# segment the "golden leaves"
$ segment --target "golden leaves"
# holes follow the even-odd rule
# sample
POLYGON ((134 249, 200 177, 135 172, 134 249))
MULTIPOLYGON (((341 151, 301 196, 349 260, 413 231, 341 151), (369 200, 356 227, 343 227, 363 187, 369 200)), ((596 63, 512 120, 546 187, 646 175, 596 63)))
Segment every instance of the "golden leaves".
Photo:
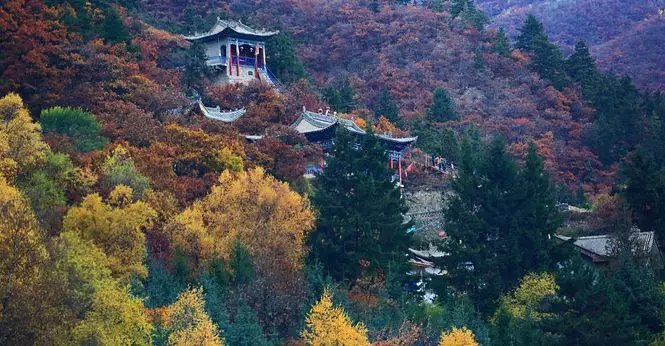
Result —
POLYGON ((171 331, 168 340, 168 345, 189 346, 221 346, 223 343, 216 327, 205 312, 204 305, 203 290, 200 288, 194 288, 183 291, 178 297, 176 302, 167 308, 165 319, 166 327, 171 331))
POLYGON ((350 318, 342 308, 333 306, 332 298, 329 289, 326 288, 321 298, 311 309, 306 318, 306 329, 302 331, 301 335, 308 345, 322 346, 327 345, 369 345, 367 334, 367 330, 362 323, 353 324, 350 318))
POLYGON ((145 249, 143 230, 149 227, 157 214, 152 208, 142 201, 130 203, 132 189, 124 185, 120 185, 111 192, 108 204, 104 203, 98 194, 87 195, 79 206, 71 208, 63 220, 63 230, 68 231, 75 231, 82 239, 90 240, 109 257, 109 266, 116 277, 127 280, 133 275, 145 276, 148 272, 143 264, 145 249))
POLYGON ((259 167, 246 172, 222 172, 219 182, 204 199, 195 203, 189 208, 182 212, 168 228, 173 247, 179 247, 205 264, 216 255, 229 259, 234 242, 239 239, 245 244, 255 259, 264 259, 276 264, 283 270, 290 272, 296 272, 301 266, 305 251, 305 236, 314 226, 314 215, 306 198, 290 190, 287 184, 276 180, 259 167))
POLYGON ((442 334, 440 339, 439 346, 475 346, 479 345, 475 339, 472 331, 464 327, 460 329, 453 327, 451 331, 442 334))

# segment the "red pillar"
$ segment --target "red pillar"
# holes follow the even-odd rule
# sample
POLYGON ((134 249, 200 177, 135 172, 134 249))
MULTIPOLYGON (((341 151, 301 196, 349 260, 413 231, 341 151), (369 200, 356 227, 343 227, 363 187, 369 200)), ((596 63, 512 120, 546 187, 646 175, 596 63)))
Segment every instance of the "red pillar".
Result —
POLYGON ((389 163, 390 169, 393 169, 393 160, 391 155, 389 153, 389 163))

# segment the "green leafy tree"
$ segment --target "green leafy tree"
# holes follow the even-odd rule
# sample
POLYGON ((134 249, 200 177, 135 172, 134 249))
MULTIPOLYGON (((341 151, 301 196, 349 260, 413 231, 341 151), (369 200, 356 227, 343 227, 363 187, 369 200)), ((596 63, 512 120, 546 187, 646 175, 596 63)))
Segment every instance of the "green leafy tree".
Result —
POLYGON ((109 191, 118 185, 125 185, 131 187, 133 191, 133 196, 136 200, 143 195, 143 193, 150 185, 149 179, 141 174, 136 170, 134 162, 126 149, 122 146, 118 146, 114 150, 106 159, 102 168, 102 175, 99 183, 103 189, 109 191))
POLYGON ((356 138, 341 128, 336 139, 335 156, 330 159, 325 170, 318 178, 319 188, 313 199, 320 215, 316 230, 310 234, 311 255, 321 261, 328 273, 338 280, 347 279, 352 281, 360 275, 364 266, 371 270, 385 270, 392 261, 402 265, 410 239, 406 232, 409 225, 404 222, 403 216, 407 208, 399 190, 389 179, 389 174, 386 165, 386 155, 377 138, 371 131, 360 140, 360 150, 355 150, 356 138))
POLYGON ((283 33, 271 37, 266 43, 266 52, 271 52, 266 58, 268 66, 275 75, 284 83, 293 83, 307 76, 304 66, 298 57, 295 44, 290 37, 283 33))
POLYGON ((440 122, 452 120, 457 120, 458 117, 454 110, 454 106, 453 101, 449 96, 447 92, 442 88, 436 88, 434 91, 431 105, 427 112, 427 120, 431 122, 440 122))
POLYGON ((417 146, 429 154, 443 157, 449 160, 456 161, 459 157, 459 148, 458 137, 454 131, 445 127, 438 127, 429 122, 418 119, 414 124, 415 133, 418 137, 417 146))
POLYGON ((42 126, 42 131, 46 134, 53 132, 58 134, 67 136, 72 139, 76 148, 80 152, 87 152, 100 149, 107 143, 106 139, 100 135, 101 127, 93 115, 78 108, 60 107, 52 107, 41 112, 40 118, 40 122, 42 126))

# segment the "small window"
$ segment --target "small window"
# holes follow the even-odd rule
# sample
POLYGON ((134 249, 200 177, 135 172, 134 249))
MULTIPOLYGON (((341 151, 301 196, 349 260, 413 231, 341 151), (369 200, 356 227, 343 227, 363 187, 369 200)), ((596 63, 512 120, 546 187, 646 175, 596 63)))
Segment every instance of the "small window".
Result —
POLYGON ((254 72, 252 71, 248 71, 248 75, 251 76, 255 75, 254 74, 254 72))

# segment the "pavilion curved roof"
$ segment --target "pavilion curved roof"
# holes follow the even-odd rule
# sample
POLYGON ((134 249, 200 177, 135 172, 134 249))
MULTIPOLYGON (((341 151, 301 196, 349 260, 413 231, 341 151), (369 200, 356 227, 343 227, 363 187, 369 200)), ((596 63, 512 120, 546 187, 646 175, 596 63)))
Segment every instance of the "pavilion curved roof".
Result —
POLYGON ((197 105, 203 115, 209 118, 229 123, 234 121, 238 119, 247 112, 245 108, 231 111, 221 111, 220 106, 214 107, 208 107, 204 106, 202 102, 198 102, 197 105))
MULTIPOLYGON (((354 122, 351 120, 325 114, 304 110, 300 116, 290 127, 294 129, 300 133, 304 134, 323 131, 333 126, 340 125, 344 127, 352 133, 359 135, 364 135, 368 133, 361 128, 354 122)), ((408 144, 417 140, 417 137, 395 137, 385 134, 376 134, 380 139, 389 142, 397 144, 408 144)))
POLYGON ((196 33, 193 35, 183 37, 187 40, 193 41, 215 36, 225 31, 229 31, 241 35, 261 37, 265 38, 276 35, 280 32, 278 30, 270 31, 263 29, 254 29, 241 22, 232 20, 223 20, 218 18, 217 22, 215 24, 208 32, 202 33, 196 33))

